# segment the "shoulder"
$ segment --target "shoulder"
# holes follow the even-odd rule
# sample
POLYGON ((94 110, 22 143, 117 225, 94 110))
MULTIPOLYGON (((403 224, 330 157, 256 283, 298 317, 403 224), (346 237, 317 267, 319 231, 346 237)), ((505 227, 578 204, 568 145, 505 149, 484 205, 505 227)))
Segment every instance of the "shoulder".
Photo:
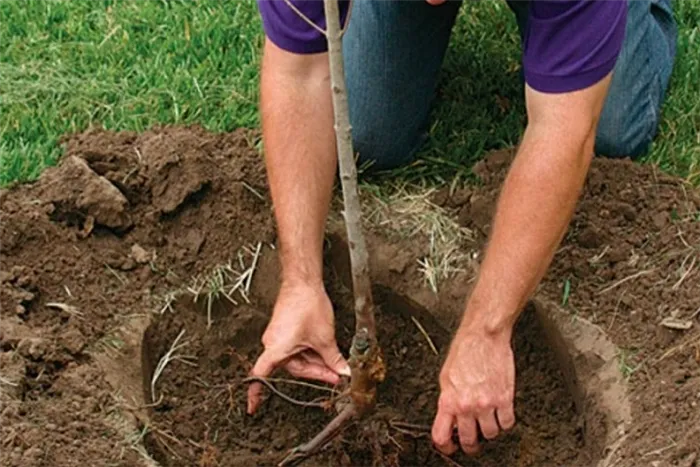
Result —
POLYGON ((594 84, 611 72, 619 55, 624 38, 627 14, 627 0, 580 0, 558 1, 533 0, 530 8, 528 29, 525 37, 523 63, 526 79, 531 86, 543 92, 566 92, 584 88, 594 84))

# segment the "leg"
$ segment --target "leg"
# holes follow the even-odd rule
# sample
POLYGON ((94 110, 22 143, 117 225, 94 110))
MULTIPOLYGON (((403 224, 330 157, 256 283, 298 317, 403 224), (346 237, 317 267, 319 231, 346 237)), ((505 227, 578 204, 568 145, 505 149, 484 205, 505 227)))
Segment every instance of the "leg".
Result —
POLYGON ((354 0, 353 10, 348 31, 344 39, 345 68, 354 145, 359 157, 359 164, 371 163, 373 169, 393 168, 409 162, 425 138, 430 108, 439 72, 449 40, 452 27, 461 2, 453 1, 434 7, 423 1, 354 0))
MULTIPOLYGON (((638 157, 646 152, 657 130, 661 108, 669 81, 675 56, 677 28, 671 9, 671 0, 629 0, 628 5, 628 17, 625 37, 621 53, 615 68, 610 88, 599 123, 595 149, 596 154, 612 157, 638 157)), ((508 4, 515 13, 522 38, 527 25, 528 2, 520 0, 509 0, 508 4)))
POLYGON ((628 2, 629 7, 626 33, 621 54, 616 65, 610 88, 599 124, 596 142, 596 153, 611 157, 638 157, 646 153, 658 129, 661 108, 672 70, 675 56, 677 29, 671 8, 671 0, 632 0, 628 2))

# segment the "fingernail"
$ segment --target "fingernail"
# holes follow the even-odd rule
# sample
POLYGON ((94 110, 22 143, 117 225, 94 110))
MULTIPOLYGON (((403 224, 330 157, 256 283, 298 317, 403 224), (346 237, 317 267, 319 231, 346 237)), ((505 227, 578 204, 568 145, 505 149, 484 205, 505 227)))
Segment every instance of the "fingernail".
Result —
POLYGON ((351 370, 349 366, 350 365, 346 365, 340 370, 339 374, 343 376, 347 376, 350 377, 351 375, 351 370))

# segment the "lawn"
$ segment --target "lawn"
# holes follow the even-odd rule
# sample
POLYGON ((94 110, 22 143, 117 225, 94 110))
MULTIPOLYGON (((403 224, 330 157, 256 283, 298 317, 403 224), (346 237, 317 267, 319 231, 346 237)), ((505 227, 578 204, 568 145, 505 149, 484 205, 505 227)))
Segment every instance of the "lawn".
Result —
MULTIPOLYGON (((53 164, 62 153, 58 142, 62 134, 98 125, 117 130, 143 130, 155 124, 197 123, 213 131, 228 131, 241 126, 258 126, 258 71, 262 33, 256 5, 252 0, 222 2, 215 0, 184 1, 0 0, 0 185, 36 178, 46 166, 53 164)), ((470 165, 487 150, 515 144, 522 130, 525 115, 519 76, 519 49, 515 21, 503 1, 468 2, 462 10, 445 64, 430 141, 417 164, 402 172, 403 176, 439 180, 468 172, 470 165)), ((659 163, 665 169, 700 184, 700 64, 700 0, 681 0, 674 2, 680 27, 678 58, 659 133, 647 160, 659 163)))

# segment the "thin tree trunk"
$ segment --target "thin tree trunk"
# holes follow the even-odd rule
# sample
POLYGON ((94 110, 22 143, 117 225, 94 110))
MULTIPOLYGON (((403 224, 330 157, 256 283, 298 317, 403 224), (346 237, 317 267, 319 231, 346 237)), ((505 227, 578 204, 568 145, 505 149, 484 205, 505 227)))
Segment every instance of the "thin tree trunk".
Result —
POLYGON ((374 340, 376 335, 375 321, 368 262, 368 255, 362 228, 361 208, 358 191, 357 172, 354 157, 346 87, 345 84, 339 8, 337 0, 324 0, 324 7, 327 26, 326 30, 329 56, 332 96, 339 167, 344 203, 344 214, 348 239, 355 303, 356 333, 361 334, 366 333, 369 340, 374 340))
MULTIPOLYGON (((342 52, 342 34, 338 0, 323 0, 327 27, 324 33, 328 43, 331 85, 338 159, 344 204, 344 213, 348 242, 354 293, 356 329, 351 348, 349 364, 351 368, 350 393, 351 402, 319 433, 310 441, 294 449, 280 462, 279 466, 294 465, 316 452, 325 445, 353 420, 364 415, 375 406, 378 383, 384 380, 385 370, 381 350, 377 344, 374 308, 368 262, 368 254, 362 229, 361 205, 359 198, 356 169, 353 149, 342 52)), ((309 19, 302 15, 305 21, 313 25, 309 19)))

